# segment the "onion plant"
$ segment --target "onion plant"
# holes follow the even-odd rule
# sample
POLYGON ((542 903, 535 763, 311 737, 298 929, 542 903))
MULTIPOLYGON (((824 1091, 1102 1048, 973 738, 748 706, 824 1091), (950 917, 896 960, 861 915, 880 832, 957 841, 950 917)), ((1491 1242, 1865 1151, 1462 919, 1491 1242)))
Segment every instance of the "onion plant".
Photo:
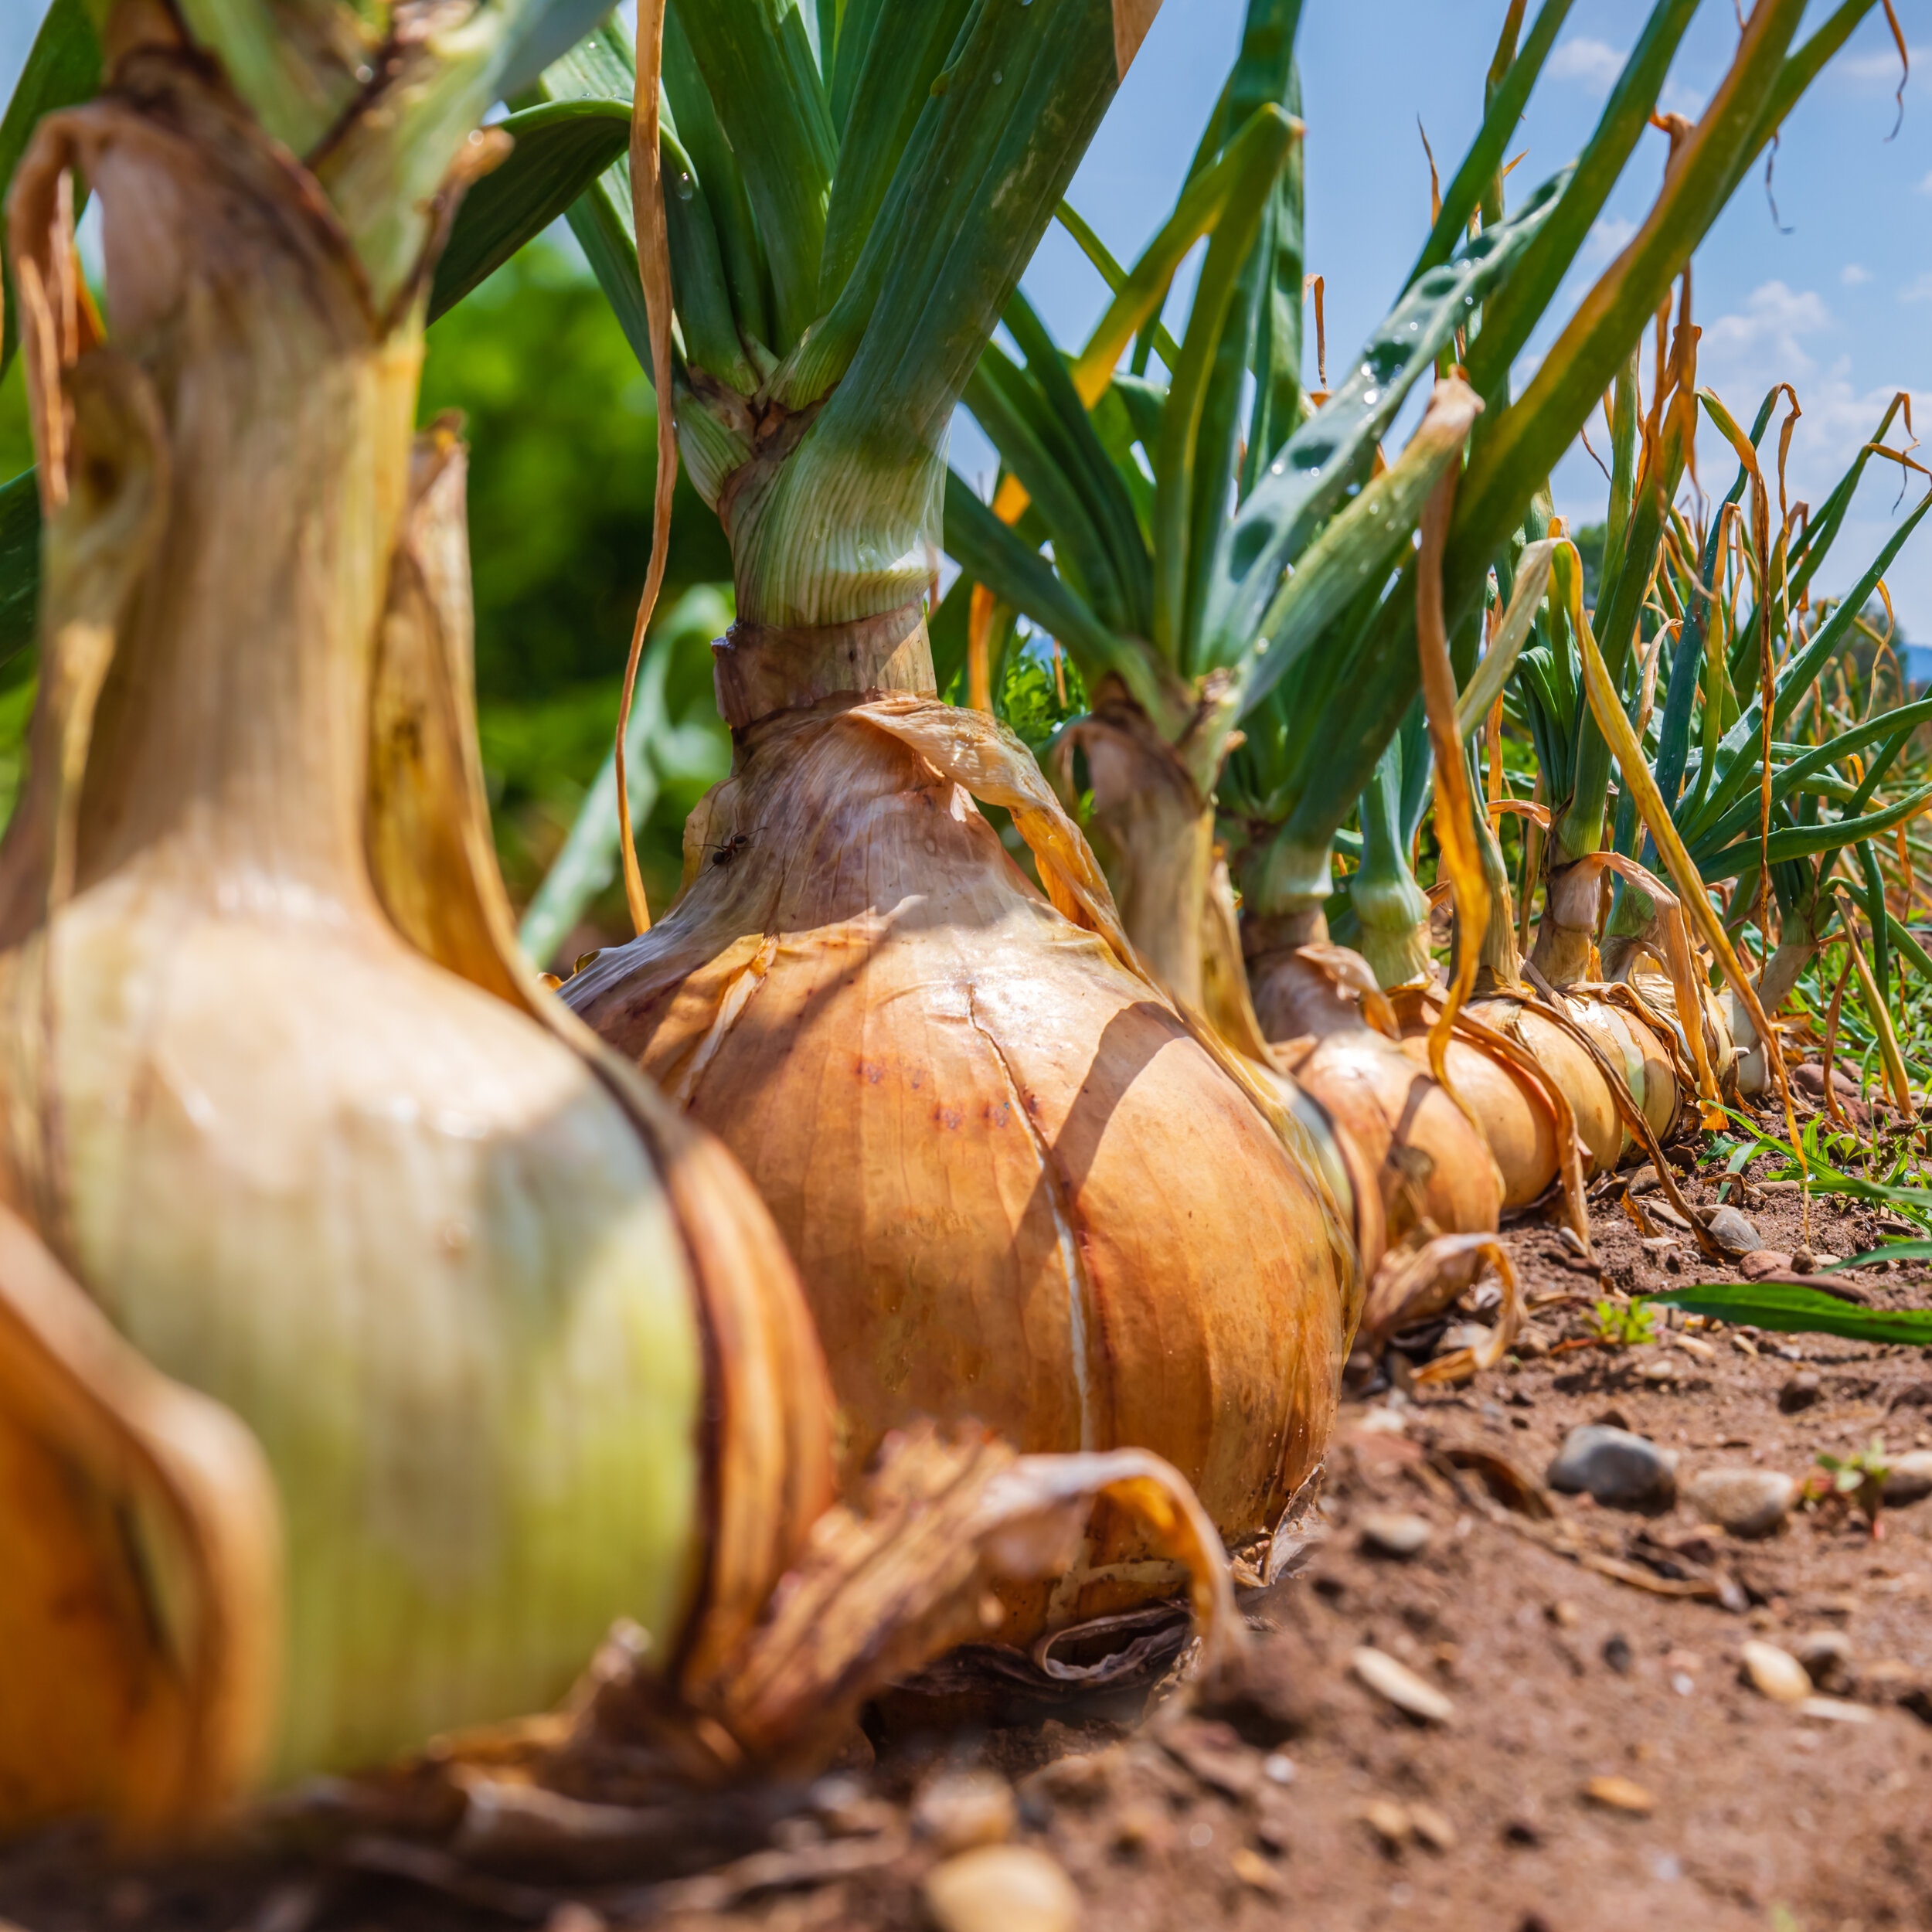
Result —
MULTIPOLYGON (((1229 1538, 1268 1530, 1326 1439, 1359 1296, 1361 1264, 1347 1172, 1323 1122, 1300 1120, 1148 978, 1087 845, 1018 741, 938 699, 926 618, 945 534, 947 426, 1154 9, 1124 0, 896 0, 810 13, 764 0, 675 0, 666 16, 662 102, 672 338, 656 349, 630 238, 656 219, 611 175, 573 210, 575 228, 642 359, 657 364, 684 460, 730 538, 736 617, 715 648, 719 709, 733 731, 733 769, 687 825, 683 891, 660 917, 633 896, 640 937, 587 962, 563 989, 567 1003, 728 1143, 760 1186, 801 1264, 842 1410, 850 1475, 886 1432, 919 1413, 976 1415, 1030 1450, 1145 1443, 1180 1466, 1229 1538), (1046 901, 1018 873, 971 798, 1002 808, 1033 852, 1046 901), (1172 1121, 1191 1121, 1189 1158, 1173 1158, 1172 1121)), ((1145 1594, 1158 1579, 1114 1519, 1099 1522, 1077 1572, 1015 1608, 1020 1630, 1145 1594)), ((1283 46, 1205 195, 1266 192, 1292 145, 1283 46)), ((612 26, 542 77, 552 100, 608 97, 628 87, 628 48, 612 26)))
MULTIPOLYGON (((447 424, 413 438, 417 376, 438 251, 464 186, 509 147, 478 124, 499 93, 556 50, 556 9, 530 0, 454 6, 101 0, 52 10, 9 124, 9 250, 39 463, 41 673, 26 783, 0 854, 0 1043, 9 1112, 0 1145, 0 1488, 10 1536, 0 1600, 19 1695, 0 1708, 0 1811, 7 1826, 73 1808, 149 1825, 200 1818, 253 1781, 355 1764, 559 1697, 614 1617, 645 1624, 673 1670, 743 1636, 828 1496, 829 1403, 815 1337, 777 1240, 741 1174, 556 1014, 517 958, 488 841, 471 718, 462 453, 447 424), (77 181, 101 204, 109 339, 77 273, 77 181), (110 56, 98 94, 60 107, 58 77, 83 73, 97 29, 110 56)), ((550 116, 482 209, 456 282, 549 216, 529 172, 567 116, 550 116)), ((588 161, 608 162, 613 117, 602 115, 588 161)))

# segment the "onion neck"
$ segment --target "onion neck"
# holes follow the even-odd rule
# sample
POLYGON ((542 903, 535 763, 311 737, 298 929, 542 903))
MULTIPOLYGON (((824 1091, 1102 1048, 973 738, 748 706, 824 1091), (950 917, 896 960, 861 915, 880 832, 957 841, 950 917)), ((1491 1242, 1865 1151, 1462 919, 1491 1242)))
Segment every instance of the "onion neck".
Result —
POLYGON ((1427 981, 1432 976, 1429 901, 1414 879, 1400 830, 1393 768, 1386 757, 1362 796, 1361 813, 1363 840, 1362 862, 1349 884, 1350 900, 1361 925, 1357 948, 1368 961, 1379 986, 1385 989, 1427 981))
POLYGON ((720 716, 736 731, 786 709, 808 708, 829 698, 902 692, 929 697, 937 695, 922 600, 916 600, 879 616, 824 625, 781 627, 740 620, 713 645, 715 686, 720 716))
POLYGON ((1484 878, 1489 893, 1489 913, 1478 957, 1476 986, 1480 992, 1518 986, 1522 981, 1522 959, 1516 934, 1516 915, 1512 889, 1500 842, 1487 811, 1478 809, 1475 815, 1476 837, 1484 878))
POLYGON ((182 876, 204 881, 225 907, 264 900, 319 913, 373 907, 362 842, 370 667, 405 492, 422 338, 419 308, 386 333, 371 321, 362 275, 347 244, 255 131, 178 96, 173 114, 202 123, 185 139, 165 114, 115 122, 88 162, 101 202, 114 347, 139 364, 160 403, 172 484, 162 534, 117 641, 88 758, 79 837, 81 883, 104 876, 151 847, 176 849, 182 876))
POLYGON ((1204 1005, 1203 944, 1213 858, 1214 810, 1174 747, 1168 743, 1117 678, 1103 679, 1088 715, 1070 726, 1062 743, 1083 752, 1091 783, 1093 813, 1088 829, 1114 896, 1126 932, 1137 951, 1170 996, 1198 1010, 1204 1005))
POLYGON ((1537 968, 1552 985, 1560 988, 1589 978, 1601 867, 1587 860, 1560 865, 1553 858, 1546 883, 1544 910, 1539 923, 1532 958, 1537 968))

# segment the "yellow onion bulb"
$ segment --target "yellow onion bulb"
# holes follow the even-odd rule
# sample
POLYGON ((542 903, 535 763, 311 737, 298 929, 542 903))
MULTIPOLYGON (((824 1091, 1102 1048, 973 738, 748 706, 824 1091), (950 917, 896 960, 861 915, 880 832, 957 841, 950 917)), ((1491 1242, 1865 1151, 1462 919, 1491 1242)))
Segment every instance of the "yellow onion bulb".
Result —
MULTIPOLYGON (((1028 758, 979 716, 913 698, 858 708, 837 696, 740 723, 733 775, 703 801, 687 828, 684 893, 646 935, 596 957, 563 990, 569 1005, 726 1144, 757 1185, 798 1262, 831 1366, 848 1478, 885 1432, 921 1413, 976 1417, 1030 1451, 1145 1446, 1179 1467, 1230 1542, 1264 1532, 1323 1452, 1360 1294, 1353 1247, 1314 1161, 1298 1162, 1253 1103, 1115 946, 1050 905, 1015 868, 967 789, 1009 802, 1043 859, 1073 866, 1101 918, 1114 918, 1097 869, 1028 758)), ((1009 1634, 1143 1594, 1154 1579, 1102 1520, 1077 1573, 1018 1612, 1009 1634)))

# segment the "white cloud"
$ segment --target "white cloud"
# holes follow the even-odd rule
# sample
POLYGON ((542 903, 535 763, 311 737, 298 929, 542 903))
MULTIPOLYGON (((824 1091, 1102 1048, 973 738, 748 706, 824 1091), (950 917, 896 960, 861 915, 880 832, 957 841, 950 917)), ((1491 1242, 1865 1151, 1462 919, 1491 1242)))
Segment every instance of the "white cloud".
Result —
MULTIPOLYGON (((1892 92, 1898 86, 1903 70, 1896 46, 1887 42, 1869 50, 1838 58, 1829 70, 1837 79, 1856 83, 1862 88, 1892 92)), ((1910 49, 1913 68, 1920 70, 1922 63, 1932 58, 1932 49, 1917 46, 1910 49)))
POLYGON ((1917 192, 1922 195, 1932 196, 1932 171, 1929 171, 1918 182, 1917 192))
POLYGON ((1859 263, 1848 263, 1841 271, 1840 280, 1842 284, 1847 287, 1857 287, 1869 283, 1872 278, 1872 272, 1859 263))
POLYGON ((1625 216, 1607 215, 1599 218, 1588 233, 1582 253, 1586 264, 1606 263, 1618 254, 1636 233, 1636 222, 1625 216))
POLYGON ((1591 95, 1606 96, 1624 67, 1628 56, 1599 39, 1576 36, 1560 43, 1549 56, 1546 71, 1552 79, 1577 80, 1591 95))
POLYGON ((1835 321, 1824 299, 1814 291, 1795 291, 1780 279, 1762 284, 1751 293, 1741 311, 1721 316, 1705 325, 1699 348, 1699 378, 1714 380, 1720 391, 1760 394, 1774 381, 1783 379, 1801 385, 1816 372, 1818 364, 1804 345, 1804 339, 1832 329, 1835 321))
POLYGON ((1900 288, 1898 298, 1902 303, 1913 304, 1932 300, 1932 271, 1921 271, 1913 280, 1900 288))

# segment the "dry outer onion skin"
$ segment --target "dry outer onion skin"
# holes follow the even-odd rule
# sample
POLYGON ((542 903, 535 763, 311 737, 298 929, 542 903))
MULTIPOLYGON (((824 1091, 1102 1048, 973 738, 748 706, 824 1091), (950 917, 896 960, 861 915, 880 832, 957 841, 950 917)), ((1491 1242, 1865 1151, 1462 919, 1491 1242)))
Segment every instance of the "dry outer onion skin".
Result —
POLYGON ((134 1354, 23 1221, 0 1207, 0 1655, 8 1658, 6 1696, 0 1702, 0 1818, 22 1827, 75 1811, 107 1814, 135 1832, 155 1832, 212 1808, 257 1774, 270 1741, 281 1619, 279 1531, 274 1486, 253 1439, 224 1410, 158 1374, 134 1354))
MULTIPOLYGON (((1475 1127, 1426 1070, 1413 1061, 1400 1042, 1367 1024, 1361 1003, 1370 985, 1366 963, 1341 947, 1324 945, 1258 951, 1249 961, 1250 981, 1262 1026, 1287 1071, 1332 1113, 1376 1175, 1389 1246, 1399 1245, 1418 1228, 1446 1234, 1494 1230, 1505 1198, 1498 1163, 1475 1127), (1359 979, 1346 975, 1351 960, 1361 971, 1359 979)), ((1458 1043, 1455 1074, 1462 1072, 1464 1049, 1458 1043)))
MULTIPOLYGON (((369 1762, 447 1728, 539 1707, 560 1695, 614 1616, 644 1623, 669 1665, 742 1634, 818 1510, 828 1469, 823 1372, 777 1238, 740 1175, 563 1018, 540 1026, 515 971, 482 964, 502 909, 479 902, 419 920, 398 893, 413 862, 446 881, 468 848, 423 834, 467 821, 421 797, 474 775, 468 741, 400 758, 399 717, 435 733, 468 721, 439 685, 467 655, 465 616, 447 597, 462 509, 447 462, 410 463, 420 326, 372 318, 360 270, 306 177, 185 58, 138 48, 121 60, 115 93, 43 124, 12 198, 12 251, 49 286, 70 250, 57 180, 76 164, 101 200, 117 352, 94 349, 53 321, 26 336, 48 502, 42 692, 27 794, 0 859, 0 992, 7 1110, 0 1186, 141 1357, 232 1413, 235 1457, 251 1434, 273 1477, 284 1547, 284 1668, 266 1724, 269 1777, 369 1762)), ((172 1787, 175 1815, 202 1813, 250 1775, 240 1751, 218 1778, 172 1787)), ((0 1723, 0 1805, 42 1743, 13 1726, 0 1723)), ((53 1633, 29 1630, 12 1657, 52 1657, 53 1633)))
MULTIPOLYGON (((838 697, 739 724, 734 770, 687 826, 685 893, 649 934, 599 956, 565 988, 569 1004, 723 1140, 757 1184, 801 1266, 841 1404, 848 1481, 886 1432, 921 1414, 976 1417, 1031 1452, 1146 1446, 1182 1471, 1225 1536, 1268 1526, 1326 1443, 1360 1292, 1351 1246, 1314 1174, 1291 1160, 1267 1121, 1153 987, 1128 965, 1104 883, 1035 769, 1035 799, 1013 790, 1007 750, 970 741, 988 723, 914 697, 855 717, 838 697), (933 755, 1015 812, 1056 897, 1109 939, 1044 902, 1014 866, 964 788, 887 730, 919 730, 921 705, 959 740, 933 755), (721 866, 703 848, 738 829, 750 842, 721 866)), ((1086 1570, 1128 1565, 1090 1587, 1061 1589, 1053 1614, 1083 1616, 1146 1592, 1138 1534, 1098 1522, 1086 1570)), ((1015 1629, 1046 1614, 1045 1592, 1016 1607, 1015 1629)))

